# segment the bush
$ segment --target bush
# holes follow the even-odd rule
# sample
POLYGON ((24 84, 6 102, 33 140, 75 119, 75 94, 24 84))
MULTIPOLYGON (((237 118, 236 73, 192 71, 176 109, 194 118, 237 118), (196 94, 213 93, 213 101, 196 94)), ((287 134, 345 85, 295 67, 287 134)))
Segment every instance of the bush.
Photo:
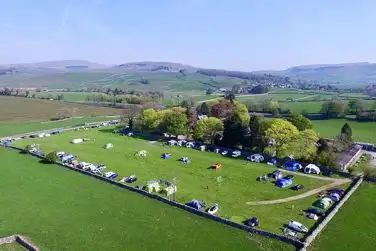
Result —
POLYGON ((27 145, 24 150, 25 153, 29 153, 32 148, 33 148, 32 145, 27 145))
POLYGON ((370 166, 368 166, 368 167, 364 169, 364 176, 368 178, 376 178, 376 168, 374 168, 370 166))
POLYGON ((56 163, 58 159, 58 157, 56 151, 53 151, 46 155, 46 161, 50 163, 56 163))

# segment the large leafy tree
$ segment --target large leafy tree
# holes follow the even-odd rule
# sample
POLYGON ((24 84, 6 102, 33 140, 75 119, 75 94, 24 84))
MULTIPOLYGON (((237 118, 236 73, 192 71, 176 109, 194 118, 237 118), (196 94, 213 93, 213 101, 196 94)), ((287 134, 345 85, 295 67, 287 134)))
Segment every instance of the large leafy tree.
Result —
POLYGON ((359 112, 360 112, 364 109, 364 105, 362 100, 358 99, 354 100, 350 100, 348 104, 349 113, 350 112, 356 114, 359 112))
POLYGON ((176 135, 186 134, 188 127, 188 119, 185 113, 180 112, 176 111, 169 111, 164 117, 164 118, 163 122, 166 128, 167 132, 176 135))
POLYGON ((308 161, 312 161, 315 157, 317 152, 317 142, 319 139, 315 131, 311 129, 306 129, 308 130, 301 131, 298 136, 291 140, 287 145, 288 145, 286 155, 290 154, 294 156, 294 158, 301 159, 308 161))
POLYGON ((198 105, 197 111, 202 114, 206 115, 210 115, 210 106, 205 102, 203 102, 199 107, 198 105))
POLYGON ((328 101, 322 104, 321 111, 323 113, 328 117, 340 117, 344 115, 346 111, 346 107, 344 103, 341 101, 336 100, 332 101, 328 101))
POLYGON ((198 121, 196 126, 194 130, 193 137, 196 139, 204 141, 213 144, 214 139, 217 134, 223 131, 223 123, 220 119, 213 117, 208 117, 210 118, 200 120, 198 121))
POLYGON ((157 128, 158 127, 161 120, 160 121, 160 116, 157 111, 151 108, 147 109, 145 109, 142 113, 140 120, 140 124, 142 128, 142 129, 149 130, 153 130, 157 128))
POLYGON ((250 116, 246 105, 239 103, 235 103, 232 110, 233 116, 237 116, 239 119, 241 123, 244 127, 247 127, 249 124, 250 120, 250 116))
POLYGON ((250 131, 250 136, 248 140, 248 145, 254 150, 258 151, 262 151, 265 146, 265 134, 266 130, 270 127, 271 123, 271 121, 267 120, 265 120, 263 116, 256 115, 252 115, 254 116, 251 116, 249 125, 250 131))
POLYGON ((299 131, 302 131, 308 129, 312 129, 312 123, 309 119, 305 117, 301 114, 294 112, 290 114, 290 116, 286 119, 290 122, 295 126, 297 127, 299 131))
POLYGON ((211 111, 211 116, 218 117, 216 118, 225 119, 232 115, 231 114, 233 109, 233 103, 227 100, 222 100, 212 106, 211 111))
POLYGON ((269 146, 265 148, 265 152, 269 154, 274 155, 274 154, 279 157, 284 157, 292 153, 288 153, 289 149, 289 143, 297 137, 298 137, 299 133, 298 129, 294 125, 288 121, 281 119, 276 119, 271 123, 270 128, 266 129, 265 135, 269 140, 269 146))

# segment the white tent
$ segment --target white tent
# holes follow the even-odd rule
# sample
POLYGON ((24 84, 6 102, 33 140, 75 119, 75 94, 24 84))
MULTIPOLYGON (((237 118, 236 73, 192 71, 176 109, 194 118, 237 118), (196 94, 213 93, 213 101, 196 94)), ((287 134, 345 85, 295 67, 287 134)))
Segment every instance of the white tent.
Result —
POLYGON ((312 164, 308 164, 304 169, 304 172, 308 174, 320 174, 320 168, 314 164, 310 163, 312 164))
POLYGON ((135 154, 138 156, 145 157, 147 156, 147 151, 145 150, 141 150, 135 154))
POLYGON ((82 143, 84 140, 81 138, 76 138, 78 139, 74 139, 70 142, 74 144, 82 143))
POLYGON ((200 151, 205 151, 206 150, 206 146, 205 145, 201 145, 200 147, 200 151))
POLYGON ((109 143, 108 143, 103 147, 106 149, 112 148, 113 146, 113 144, 109 143))
POLYGON ((150 192, 159 192, 160 190, 160 184, 156 181, 149 181, 146 187, 147 191, 150 192))
POLYGON ((169 143, 168 144, 172 146, 177 144, 177 141, 175 140, 171 140, 167 142, 169 143))

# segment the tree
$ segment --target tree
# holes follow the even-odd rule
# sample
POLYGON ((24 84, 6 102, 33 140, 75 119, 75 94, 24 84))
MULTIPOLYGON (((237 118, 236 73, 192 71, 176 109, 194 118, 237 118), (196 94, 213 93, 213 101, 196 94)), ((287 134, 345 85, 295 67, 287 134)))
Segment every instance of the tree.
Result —
POLYGON ((175 135, 178 135, 185 134, 187 130, 188 126, 188 120, 187 116, 183 113, 175 111, 171 111, 166 114, 163 121, 164 124, 168 133, 175 135))
POLYGON ((288 121, 281 119, 276 119, 271 123, 270 128, 266 129, 265 135, 269 140, 269 146, 265 148, 265 152, 271 155, 275 155, 279 157, 285 157, 291 154, 287 152, 289 149, 288 143, 294 139, 299 135, 299 131, 293 124, 288 121))
POLYGON ((195 127, 197 123, 198 119, 198 115, 196 109, 194 107, 190 107, 192 108, 186 109, 186 116, 187 116, 189 121, 188 122, 188 128, 189 130, 193 130, 195 127))
POLYGON ((250 117, 250 121, 249 125, 250 131, 250 136, 248 140, 250 142, 248 143, 252 149, 258 151, 262 151, 265 146, 264 141, 265 132, 268 128, 267 129, 266 121, 263 116, 255 115, 250 117))
POLYGON ((343 141, 352 142, 352 130, 349 124, 347 123, 345 123, 341 129, 341 135, 340 135, 343 141))
POLYGON ((209 105, 205 102, 203 102, 198 108, 198 112, 205 115, 210 115, 210 109, 209 105))
POLYGON ((312 129, 312 122, 307 118, 300 114, 296 112, 292 112, 287 119, 290 122, 295 126, 297 127, 299 131, 302 131, 308 129, 312 129))
POLYGON ((201 140, 205 142, 210 142, 212 145, 213 143, 216 135, 221 132, 223 131, 223 123, 220 119, 213 117, 208 117, 210 118, 200 120, 198 121, 196 126, 194 130, 193 137, 198 140, 201 140))
POLYGON ((193 107, 195 107, 196 102, 194 97, 190 97, 189 99, 186 99, 181 102, 180 106, 185 108, 189 109, 193 107))
POLYGON ((206 95, 210 95, 214 93, 214 90, 210 88, 206 89, 205 93, 206 95))
POLYGON ((235 94, 240 93, 241 87, 239 84, 236 84, 232 86, 231 93, 235 94))
POLYGON ((134 129, 134 125, 136 120, 140 115, 141 111, 141 107, 137 105, 133 104, 131 105, 129 105, 124 111, 123 116, 121 116, 121 120, 124 125, 129 127, 130 129, 134 129))
POLYGON ((340 117, 344 115, 345 113, 345 105, 342 101, 338 101, 334 100, 335 101, 328 101, 323 103, 321 109, 321 113, 325 114, 328 118, 336 117, 340 117))
POLYGON ((233 106, 232 112, 232 116, 237 116, 244 127, 246 127, 248 126, 250 121, 250 117, 249 112, 246 105, 239 103, 235 103, 233 106))
POLYGON ((58 159, 58 157, 56 151, 55 151, 48 153, 46 156, 46 161, 50 163, 56 163, 58 159))
POLYGON ((145 109, 142 113, 140 120, 140 124, 142 128, 143 129, 148 130, 152 130, 156 129, 159 125, 161 121, 160 122, 160 117, 157 112, 157 111, 151 108, 149 109, 145 109))
POLYGON ((26 145, 24 151, 25 153, 29 153, 33 148, 33 146, 31 145, 26 145))
POLYGON ((292 139, 287 145, 288 145, 287 150, 287 154, 292 155, 296 158, 298 159, 302 159, 306 161, 312 161, 315 157, 318 149, 317 144, 317 142, 319 139, 315 131, 311 129, 307 129, 300 132, 298 136, 292 139))
POLYGON ((211 116, 218 117, 216 118, 224 119, 228 118, 231 114, 232 113, 233 105, 230 101, 226 100, 220 100, 220 101, 212 106, 211 111, 211 116))
POLYGON ((241 121, 237 115, 233 115, 235 116, 232 116, 224 122, 223 140, 222 141, 223 145, 227 146, 228 147, 236 147, 243 144, 247 135, 248 131, 247 132, 247 127, 244 127, 241 121))
POLYGON ((354 100, 350 100, 348 104, 348 108, 350 113, 357 114, 357 113, 362 111, 364 109, 364 105, 362 100, 358 99, 354 100))
POLYGON ((224 99, 229 100, 232 104, 236 98, 234 93, 233 92, 229 92, 225 94, 224 99))

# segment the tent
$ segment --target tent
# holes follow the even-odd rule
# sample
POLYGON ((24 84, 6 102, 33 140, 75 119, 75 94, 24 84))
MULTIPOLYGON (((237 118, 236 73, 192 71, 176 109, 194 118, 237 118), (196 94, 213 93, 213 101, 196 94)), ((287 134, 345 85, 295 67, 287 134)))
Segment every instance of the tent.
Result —
POLYGON ((74 144, 82 143, 84 140, 81 138, 76 138, 78 139, 74 139, 70 142, 74 144))
POLYGON ((160 186, 158 182, 159 181, 149 181, 146 187, 145 187, 146 189, 149 193, 154 192, 158 193, 160 190, 160 186))
POLYGON ((166 196, 170 196, 174 194, 174 192, 175 194, 177 190, 177 186, 173 184, 170 185, 164 189, 163 188, 163 192, 166 196))
POLYGON ((169 159, 171 156, 171 154, 169 153, 163 153, 162 156, 163 159, 169 159))
POLYGON ((147 156, 147 151, 145 150, 141 150, 135 154, 138 156, 145 157, 147 156))
POLYGON ((70 154, 66 155, 63 155, 60 160, 64 163, 65 162, 67 162, 74 159, 74 155, 70 154))
POLYGON ((248 160, 259 163, 260 162, 264 161, 264 157, 260 154, 254 154, 252 155, 247 157, 248 160))
POLYGON ((200 151, 205 151, 206 149, 206 145, 202 145, 199 147, 200 151))
POLYGON ((190 159, 187 157, 182 157, 180 160, 185 164, 189 164, 190 163, 190 159))
POLYGON ((282 178, 282 172, 278 170, 275 170, 275 171, 268 175, 269 176, 272 178, 277 180, 282 178))
POLYGON ((195 199, 192 200, 186 204, 186 205, 195 209, 200 210, 204 209, 204 203, 199 201, 195 199))
POLYGON ((103 147, 106 149, 112 148, 113 146, 113 144, 109 143, 108 143, 103 147))
POLYGON ((237 157, 241 156, 241 151, 237 150, 232 152, 232 157, 237 157))
POLYGON ((282 188, 283 188, 287 187, 291 185, 293 180, 291 179, 293 178, 281 178, 279 179, 275 182, 275 184, 276 186, 282 188))
POLYGON ((286 162, 284 166, 284 168, 290 171, 294 171, 295 172, 301 169, 302 169, 302 165, 296 161, 292 160, 287 162, 286 162))
POLYGON ((317 207, 322 209, 326 209, 331 205, 332 201, 330 198, 326 197, 321 199, 317 201, 316 200, 315 206, 317 206, 317 207))
POLYGON ((271 159, 266 163, 271 166, 276 165, 277 161, 277 160, 273 158, 274 159, 271 159))
POLYGON ((167 142, 169 143, 168 144, 172 146, 177 144, 177 141, 175 140, 171 140, 167 142))
POLYGON ((304 172, 310 174, 320 174, 320 168, 314 164, 310 164, 308 165, 304 168, 304 172))
POLYGON ((219 163, 215 163, 217 164, 214 164, 210 167, 215 170, 216 170, 220 168, 221 168, 221 164, 219 163))
POLYGON ((193 142, 187 142, 185 146, 188 148, 193 148, 195 145, 195 143, 193 142))

